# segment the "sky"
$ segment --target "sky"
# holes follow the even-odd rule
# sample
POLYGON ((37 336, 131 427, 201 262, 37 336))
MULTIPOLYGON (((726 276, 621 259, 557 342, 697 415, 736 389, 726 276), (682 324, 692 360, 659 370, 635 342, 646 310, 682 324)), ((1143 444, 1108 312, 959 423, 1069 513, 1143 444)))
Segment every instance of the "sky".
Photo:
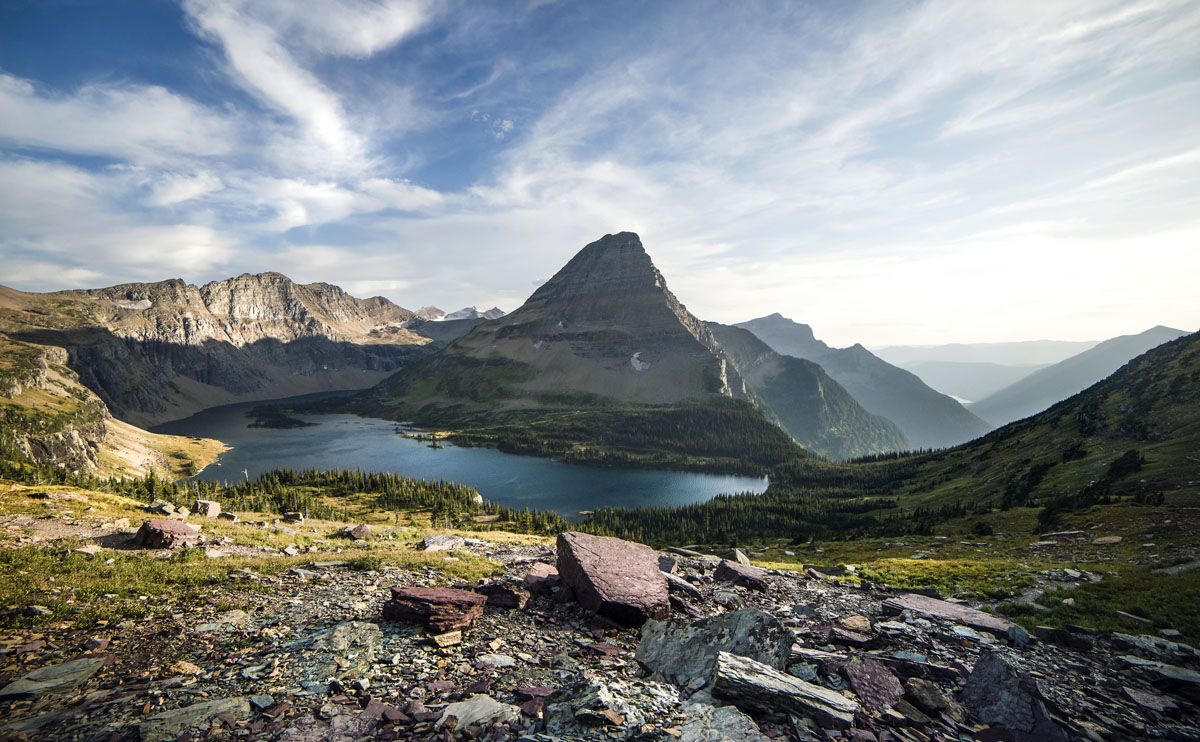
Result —
POLYGON ((0 4, 0 283, 32 292, 180 278, 195 283, 273 269, 301 282, 334 282, 358 296, 382 295, 405 307, 513 309, 583 246, 609 232, 636 231, 676 295, 700 318, 731 323, 775 312, 812 325, 818 337, 836 346, 1101 339, 1162 324, 1195 331, 1200 318, 1200 1, 827 2, 656 0, 652 2, 291 0, 7 0, 0 4))

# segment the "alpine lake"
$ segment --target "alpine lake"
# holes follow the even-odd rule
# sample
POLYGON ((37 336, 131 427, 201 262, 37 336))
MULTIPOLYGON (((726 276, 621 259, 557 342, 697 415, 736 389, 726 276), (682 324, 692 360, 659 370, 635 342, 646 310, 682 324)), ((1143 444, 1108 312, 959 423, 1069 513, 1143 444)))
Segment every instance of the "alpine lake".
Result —
POLYGON ((477 489, 485 499, 511 508, 555 511, 570 520, 578 520, 589 511, 604 507, 675 506, 706 501, 721 493, 762 493, 767 487, 767 478, 631 468, 584 466, 545 458, 508 454, 494 449, 457 446, 445 441, 433 442, 403 436, 412 432, 396 422, 345 414, 291 415, 308 425, 291 428, 250 427, 255 418, 247 414, 256 407, 315 399, 332 395, 324 394, 269 401, 235 404, 211 408, 183 419, 156 426, 154 432, 218 439, 230 447, 216 462, 199 473, 196 479, 230 482, 253 479, 274 469, 357 469, 368 472, 391 472, 414 479, 454 481, 477 489))

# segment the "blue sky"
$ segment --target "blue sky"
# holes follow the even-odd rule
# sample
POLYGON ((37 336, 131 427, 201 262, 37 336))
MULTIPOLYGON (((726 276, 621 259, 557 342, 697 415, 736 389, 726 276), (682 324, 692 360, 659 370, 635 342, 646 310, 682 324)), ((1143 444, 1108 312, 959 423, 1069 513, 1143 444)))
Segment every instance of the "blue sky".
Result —
POLYGON ((1195 331, 1200 315, 1200 2, 1134 2, 455 2, 168 0, 16 0, 0 4, 0 284, 40 291, 179 277, 197 283, 247 272, 278 270, 299 281, 330 281, 362 296, 381 294, 406 307, 480 305, 513 309, 583 245, 609 232, 636 230, 680 300, 702 318, 733 322, 777 311, 811 325, 834 345, 1103 338, 1165 324, 1195 331))

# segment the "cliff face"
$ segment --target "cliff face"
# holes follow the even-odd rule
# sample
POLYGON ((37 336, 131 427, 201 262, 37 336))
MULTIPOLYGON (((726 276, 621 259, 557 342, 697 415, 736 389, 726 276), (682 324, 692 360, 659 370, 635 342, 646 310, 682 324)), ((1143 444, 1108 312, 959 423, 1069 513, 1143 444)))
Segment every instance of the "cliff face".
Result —
POLYGON ((182 417, 204 408, 227 403, 275 398, 318 391, 370 386, 420 355, 429 340, 401 327, 415 315, 381 297, 361 300, 330 284, 298 285, 278 273, 263 273, 193 286, 177 280, 48 294, 27 294, 6 289, 0 292, 0 330, 21 341, 62 348, 84 385, 100 396, 117 417, 144 426, 182 417))

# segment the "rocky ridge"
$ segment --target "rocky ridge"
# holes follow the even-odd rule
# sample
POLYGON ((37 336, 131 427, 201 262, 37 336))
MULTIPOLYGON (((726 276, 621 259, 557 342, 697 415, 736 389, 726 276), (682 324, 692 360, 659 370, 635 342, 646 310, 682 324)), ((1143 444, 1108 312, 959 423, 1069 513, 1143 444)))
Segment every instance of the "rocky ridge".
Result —
POLYGON ((216 404, 274 398, 308 392, 369 386, 421 354, 428 339, 402 327, 414 314, 381 297, 358 299, 327 283, 298 285, 279 273, 248 274, 195 287, 180 280, 117 285, 110 288, 30 294, 0 287, 0 331, 18 341, 63 349, 83 384, 100 396, 118 418, 143 426, 176 419, 216 404))
MULTIPOLYGON (((555 573, 564 556, 545 546, 508 546, 466 538, 457 553, 483 554, 499 563, 501 574, 477 584, 449 585, 436 568, 355 570, 339 562, 319 562, 275 576, 246 572, 222 601, 242 603, 240 610, 200 605, 159 621, 130 621, 85 634, 63 628, 4 638, 0 695, 5 739, 361 739, 662 740, 760 742, 767 740, 1197 740, 1200 658, 1193 648, 1160 637, 1074 632, 1079 642, 1045 641, 966 605, 871 585, 841 584, 822 574, 761 570, 761 584, 751 588, 717 577, 722 567, 740 562, 681 548, 658 554, 662 584, 669 589, 670 615, 627 629, 583 608, 572 599, 581 577, 555 573), (459 628, 427 627, 422 618, 385 619, 388 595, 400 590, 412 600, 438 593, 498 594, 497 586, 526 599, 505 606, 490 599, 459 628)), ((605 581, 603 562, 593 562, 591 579, 605 581)))

